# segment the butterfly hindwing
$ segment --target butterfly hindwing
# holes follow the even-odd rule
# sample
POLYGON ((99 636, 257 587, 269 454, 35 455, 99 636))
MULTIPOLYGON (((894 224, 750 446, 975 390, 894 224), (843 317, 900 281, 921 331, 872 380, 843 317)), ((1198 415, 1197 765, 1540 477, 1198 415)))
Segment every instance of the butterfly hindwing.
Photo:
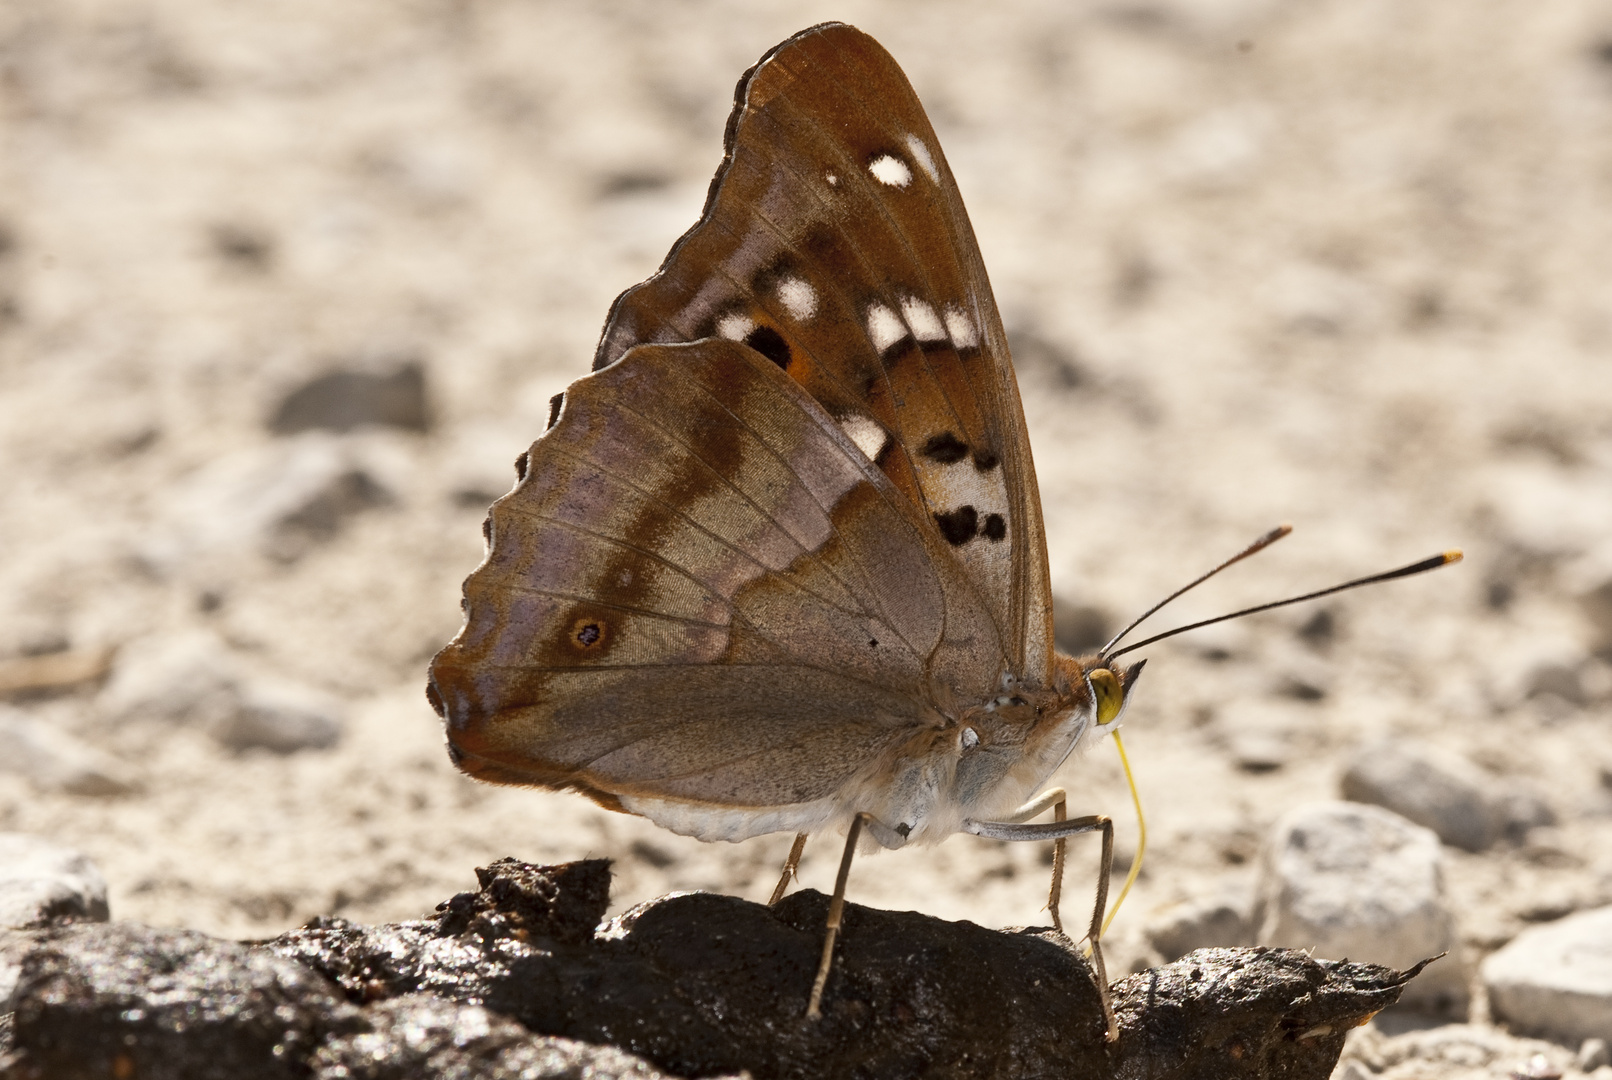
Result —
POLYGON ((601 339, 594 369, 610 366, 635 344, 719 337, 743 342, 773 362, 811 394, 900 492, 913 502, 968 574, 998 628, 1008 663, 1034 682, 1046 680, 1051 659, 1050 604, 1039 498, 1008 348, 971 226, 931 125, 899 66, 874 40, 847 25, 829 24, 798 34, 772 51, 741 81, 727 136, 727 152, 699 222, 679 241, 657 275, 617 298, 601 339))
POLYGON ((989 694, 1002 646, 972 587, 919 513, 807 393, 751 348, 719 339, 674 346, 641 346, 568 390, 557 422, 529 451, 524 480, 491 511, 488 557, 465 584, 467 627, 433 663, 432 693, 447 718, 460 766, 483 779, 571 787, 707 838, 818 823, 796 817, 778 826, 767 814, 710 818, 705 807, 762 809, 822 802, 916 730, 936 728, 931 681, 937 676, 966 694, 989 694))

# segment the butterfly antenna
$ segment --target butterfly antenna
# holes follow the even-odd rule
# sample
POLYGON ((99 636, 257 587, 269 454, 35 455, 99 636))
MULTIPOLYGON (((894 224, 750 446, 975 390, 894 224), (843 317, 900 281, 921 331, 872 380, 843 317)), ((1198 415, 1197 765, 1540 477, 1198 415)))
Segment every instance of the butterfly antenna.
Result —
POLYGON ((1282 524, 1265 534, 1238 553, 1156 603, 1135 619, 1106 643, 1099 652, 1103 657, 1111 657, 1110 650, 1138 626, 1172 601, 1238 562, 1262 550, 1292 532, 1292 525, 1282 524))
POLYGON ((1259 605, 1182 626, 1150 637, 1112 653, 1105 653, 1105 659, 1110 661, 1123 654, 1176 635, 1207 626, 1256 613, 1316 599, 1361 586, 1379 583, 1419 574, 1461 561, 1464 554, 1458 549, 1452 549, 1423 560, 1388 571, 1349 581, 1332 587, 1285 599, 1259 605))

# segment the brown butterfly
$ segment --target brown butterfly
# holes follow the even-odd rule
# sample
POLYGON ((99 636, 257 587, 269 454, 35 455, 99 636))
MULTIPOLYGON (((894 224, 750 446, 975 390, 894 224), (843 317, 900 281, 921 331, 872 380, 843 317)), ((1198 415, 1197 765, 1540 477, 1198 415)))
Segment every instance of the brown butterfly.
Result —
POLYGON ((1045 537, 1028 438, 1006 340, 969 220, 934 131, 900 67, 872 38, 845 24, 822 24, 779 44, 742 78, 704 213, 653 276, 614 301, 589 375, 554 400, 549 429, 517 462, 518 484, 490 510, 485 561, 464 584, 466 626, 432 663, 429 692, 459 768, 484 781, 567 789, 698 839, 736 841, 776 831, 798 834, 775 903, 813 832, 849 832, 808 1014, 819 1012, 852 853, 863 830, 884 847, 937 842, 959 830, 1008 839, 1057 840, 1050 910, 1056 926, 1064 836, 1102 831, 1102 872, 1090 933, 1093 967, 1114 1036, 1099 938, 1113 832, 1106 816, 1065 821, 1065 792, 1041 788, 1072 752, 1118 722, 1141 665, 1119 667, 1108 653, 1076 658, 1054 652, 1045 537), (1051 808, 1055 822, 1022 824, 1051 808))

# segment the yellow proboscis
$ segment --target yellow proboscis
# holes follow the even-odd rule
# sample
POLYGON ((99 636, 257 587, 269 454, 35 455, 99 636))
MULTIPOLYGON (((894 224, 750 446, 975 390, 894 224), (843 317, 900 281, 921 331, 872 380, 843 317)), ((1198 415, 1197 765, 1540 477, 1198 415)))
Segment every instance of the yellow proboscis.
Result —
POLYGON ((1124 885, 1108 912, 1100 932, 1106 937, 1109 926, 1126 898, 1139 873, 1146 845, 1147 834, 1145 818, 1134 777, 1118 730, 1113 732, 1113 741, 1119 755, 1136 812, 1139 832, 1137 846, 1124 885))

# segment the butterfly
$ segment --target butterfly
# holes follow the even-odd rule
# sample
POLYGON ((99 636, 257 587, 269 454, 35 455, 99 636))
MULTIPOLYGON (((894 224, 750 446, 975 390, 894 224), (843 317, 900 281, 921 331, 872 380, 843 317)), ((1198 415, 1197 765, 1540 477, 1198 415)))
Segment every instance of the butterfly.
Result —
POLYGON ((798 834, 776 901, 812 833, 849 834, 809 1013, 820 1011, 851 854, 863 833, 885 848, 937 842, 956 832, 1058 841, 1051 908, 1056 925, 1063 836, 1101 830, 1105 866, 1091 933, 1093 967, 1114 1032, 1098 934, 1113 840, 1107 817, 1065 820, 1065 793, 1042 788, 1069 755, 1118 723, 1140 669, 1054 651, 1046 542, 1029 441, 1005 334, 961 195, 921 104, 895 60, 868 34, 831 22, 802 31, 771 50, 742 79, 704 211, 654 275, 613 302, 589 374, 553 400, 548 430, 517 460, 517 486, 493 505, 484 527, 488 553, 464 585, 464 629, 432 662, 428 690, 459 768, 482 781, 570 790, 702 841, 735 841, 778 831, 798 834), (1023 823, 1052 808, 1056 822, 1023 823))

